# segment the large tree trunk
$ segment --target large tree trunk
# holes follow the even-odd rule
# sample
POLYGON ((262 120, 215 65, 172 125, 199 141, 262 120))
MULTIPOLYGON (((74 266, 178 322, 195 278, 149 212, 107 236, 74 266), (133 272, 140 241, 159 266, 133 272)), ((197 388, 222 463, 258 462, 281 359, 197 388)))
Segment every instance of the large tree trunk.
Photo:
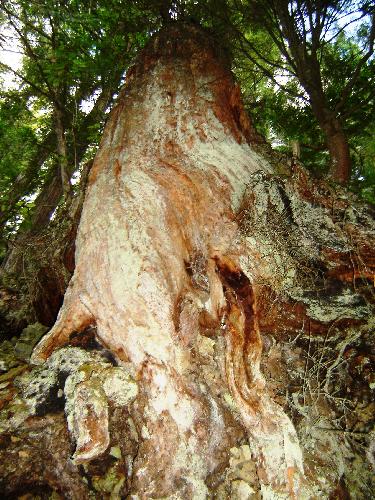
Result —
MULTIPOLYGON (((108 348, 122 364, 129 363, 140 388, 137 406, 141 411, 145 429, 134 465, 132 490, 144 499, 176 494, 186 498, 204 498, 208 493, 207 480, 216 481, 227 460, 228 453, 245 429, 250 440, 263 487, 296 494, 303 469, 298 439, 289 418, 268 395, 259 367, 262 346, 258 328, 256 298, 251 276, 240 266, 245 250, 238 245, 239 230, 235 215, 250 177, 258 169, 271 169, 248 145, 253 130, 240 101, 239 90, 206 34, 198 28, 176 25, 162 31, 155 36, 127 76, 127 83, 109 120, 91 173, 77 238, 76 268, 55 326, 36 348, 33 359, 44 361, 73 334, 95 324, 98 340, 108 348), (199 343, 212 334, 217 344, 216 381, 209 380, 198 360, 199 343), (222 401, 223 393, 229 393, 241 425, 231 417, 222 401)), ((106 448, 105 436, 92 430, 91 439, 75 453, 76 461, 86 461, 94 458, 106 448)))
MULTIPOLYGON (((312 181, 294 161, 292 172, 264 147, 264 153, 287 176, 273 174, 270 164, 255 153, 251 144, 255 134, 240 102, 239 92, 208 36, 198 28, 174 23, 154 36, 128 77, 127 85, 110 117, 91 174, 77 237, 76 267, 56 324, 34 351, 33 359, 43 366, 19 365, 0 377, 0 494, 20 495, 27 491, 60 494, 67 498, 154 498, 185 499, 212 498, 238 500, 257 498, 346 498, 348 487, 356 498, 369 498, 374 485, 369 463, 375 463, 371 433, 374 405, 370 399, 374 379, 370 371, 373 324, 375 253, 373 216, 341 190, 337 197, 324 182, 312 181), (285 411, 292 417, 301 441, 285 411)), ((0 370, 14 362, 8 342, 5 359, 0 354, 0 370)), ((24 332, 23 344, 31 332, 24 332)))

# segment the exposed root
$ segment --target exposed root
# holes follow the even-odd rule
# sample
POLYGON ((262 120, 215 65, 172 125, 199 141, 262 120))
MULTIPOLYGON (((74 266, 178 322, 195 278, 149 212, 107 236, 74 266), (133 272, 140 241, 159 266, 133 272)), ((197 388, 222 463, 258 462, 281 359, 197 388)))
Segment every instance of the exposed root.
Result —
POLYGON ((302 454, 296 432, 290 420, 280 407, 269 397, 265 388, 265 382, 260 370, 260 363, 262 344, 258 326, 255 294, 249 278, 228 258, 216 261, 218 272, 222 281, 227 304, 227 313, 225 329, 226 351, 225 360, 226 376, 229 387, 247 429, 253 449, 255 459, 258 465, 258 473, 261 482, 264 486, 286 490, 293 499, 298 493, 299 484, 303 471, 302 454))
POLYGON ((70 416, 69 427, 71 432, 76 440, 76 449, 72 459, 75 464, 79 464, 87 462, 99 456, 107 450, 110 440, 108 428, 109 424, 108 405, 106 395, 101 387, 92 383, 90 379, 73 386, 72 395, 74 394, 74 401, 72 414, 70 416))
POLYGON ((59 315, 55 324, 51 330, 42 339, 35 348, 31 357, 31 362, 37 364, 43 363, 57 348, 65 345, 69 340, 70 335, 74 332, 81 332, 88 326, 94 323, 94 319, 92 314, 79 298, 74 300, 73 296, 72 287, 74 282, 73 279, 66 293, 63 306, 60 311, 59 315))

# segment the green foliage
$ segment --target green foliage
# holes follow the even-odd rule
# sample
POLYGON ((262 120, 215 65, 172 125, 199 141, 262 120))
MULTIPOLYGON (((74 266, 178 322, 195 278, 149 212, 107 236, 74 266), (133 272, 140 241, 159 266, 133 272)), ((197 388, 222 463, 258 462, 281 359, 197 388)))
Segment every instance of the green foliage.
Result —
POLYGON ((280 27, 280 19, 283 14, 281 3, 249 0, 242 2, 232 2, 228 0, 227 5, 231 5, 241 13, 231 25, 233 38, 234 68, 243 90, 245 101, 259 131, 275 144, 280 144, 283 150, 290 151, 290 141, 298 141, 301 147, 301 159, 308 168, 318 175, 324 175, 328 172, 329 158, 326 140, 316 116, 312 111, 311 96, 322 87, 321 103, 341 125, 349 143, 353 165, 350 187, 363 195, 370 202, 372 198, 375 166, 372 148, 374 141, 373 113, 375 102, 375 60, 372 50, 375 32, 370 5, 362 6, 360 2, 339 1, 333 4, 309 3, 301 1, 284 3, 293 14, 290 21, 295 24, 294 36, 298 37, 298 42, 290 41, 280 27), (315 74, 315 78, 306 83, 310 73, 315 74), (325 27, 319 32, 319 22, 325 27), (316 53, 316 64, 311 58, 316 53), (303 54, 298 62, 298 53, 303 54))
POLYGON ((363 130, 361 134, 356 137, 352 144, 354 169, 355 169, 351 188, 360 193, 364 200, 375 205, 375 119, 373 122, 363 130))
MULTIPOLYGON (((16 71, 20 89, 3 96, 0 103, 0 149, 3 153, 0 158, 0 224, 5 225, 2 229, 3 238, 13 234, 23 219, 23 228, 27 228, 36 195, 58 174, 58 167, 61 155, 57 153, 57 112, 61 116, 64 141, 66 145, 68 171, 71 176, 89 156, 93 154, 98 143, 105 117, 121 85, 125 72, 137 52, 146 42, 152 30, 160 25, 160 19, 150 8, 139 6, 137 2, 121 0, 70 0, 63 2, 56 0, 40 0, 31 3, 24 0, 11 1, 3 0, 2 5, 6 28, 14 34, 24 55, 22 67, 16 71)), ((6 46, 8 40, 0 38, 0 46, 6 46)), ((0 63, 0 70, 10 70, 5 65, 0 63)))
POLYGON ((4 192, 24 170, 35 151, 37 141, 32 114, 28 109, 23 95, 13 92, 0 102, 0 170, 1 174, 0 181, 0 192, 4 192))

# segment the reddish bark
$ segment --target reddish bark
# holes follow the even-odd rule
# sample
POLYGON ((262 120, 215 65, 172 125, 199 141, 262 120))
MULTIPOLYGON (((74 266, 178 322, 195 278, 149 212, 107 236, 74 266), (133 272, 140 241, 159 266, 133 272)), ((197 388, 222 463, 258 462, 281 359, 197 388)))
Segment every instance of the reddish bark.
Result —
POLYGON ((330 156, 330 170, 333 180, 343 185, 347 184, 350 179, 351 171, 351 160, 348 140, 342 128, 337 119, 332 119, 331 123, 324 123, 320 125, 326 136, 326 140, 330 156))
MULTIPOLYGON (((193 483, 202 496, 207 493, 206 478, 224 465, 220 457, 229 449, 232 433, 225 428, 225 408, 197 366, 192 352, 197 351, 201 337, 206 331, 202 315, 216 331, 215 342, 221 343, 219 378, 237 407, 244 427, 253 443, 253 452, 264 485, 275 490, 297 491, 303 468, 297 436, 288 417, 268 396, 259 368, 261 352, 256 303, 251 282, 240 266, 241 252, 231 244, 240 233, 234 215, 251 174, 259 169, 271 169, 252 149, 249 142, 256 136, 242 106, 239 92, 230 72, 218 57, 216 47, 205 32, 193 26, 176 24, 164 29, 154 37, 127 76, 127 83, 108 121, 98 154, 93 165, 77 238, 75 271, 56 324, 34 352, 34 360, 45 360, 58 347, 66 343, 73 332, 84 330, 90 324, 96 325, 98 340, 110 349, 121 363, 130 363, 137 376, 149 436, 142 441, 134 471, 134 485, 145 498, 175 493, 191 498, 193 483), (217 408, 217 418, 210 409, 213 403, 217 408), (272 450, 279 445, 280 449, 275 458, 272 450), (220 334, 221 322, 225 328, 224 337, 220 334)), ((76 453, 76 460, 91 460, 98 449, 92 431, 92 455, 76 453)))

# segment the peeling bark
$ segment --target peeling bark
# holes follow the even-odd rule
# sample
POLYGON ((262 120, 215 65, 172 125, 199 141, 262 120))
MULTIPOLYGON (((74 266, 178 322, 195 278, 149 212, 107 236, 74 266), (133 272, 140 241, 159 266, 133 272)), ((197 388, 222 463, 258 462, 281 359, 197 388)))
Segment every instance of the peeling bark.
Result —
POLYGON ((251 174, 260 169, 271 171, 269 164, 255 153, 250 144, 254 132, 240 100, 239 90, 206 34, 196 27, 172 25, 156 35, 128 73, 126 85, 109 119, 91 173, 77 238, 75 270, 56 324, 34 351, 33 361, 44 361, 58 347, 68 342, 71 334, 95 324, 99 341, 113 353, 120 363, 130 363, 140 386, 139 402, 144 430, 134 466, 132 491, 142 498, 178 494, 186 498, 204 498, 208 495, 207 478, 226 465, 222 458, 235 443, 225 423, 225 408, 194 359, 198 340, 210 330, 218 342, 224 341, 218 361, 218 378, 231 396, 237 414, 250 440, 261 483, 265 488, 297 494, 303 469, 298 439, 292 424, 281 408, 269 397, 259 369, 261 350, 256 301, 251 279, 244 274, 240 262, 244 250, 238 245, 239 231, 236 214, 251 174))

